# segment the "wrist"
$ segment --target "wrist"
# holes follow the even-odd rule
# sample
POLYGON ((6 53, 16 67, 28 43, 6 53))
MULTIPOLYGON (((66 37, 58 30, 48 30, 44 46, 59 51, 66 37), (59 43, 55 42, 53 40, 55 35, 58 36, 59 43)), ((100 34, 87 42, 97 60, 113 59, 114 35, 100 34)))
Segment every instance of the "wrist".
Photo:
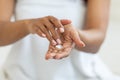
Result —
POLYGON ((33 33, 32 29, 33 23, 32 25, 33 20, 29 19, 31 20, 25 20, 23 21, 25 28, 26 32, 29 34, 33 33))

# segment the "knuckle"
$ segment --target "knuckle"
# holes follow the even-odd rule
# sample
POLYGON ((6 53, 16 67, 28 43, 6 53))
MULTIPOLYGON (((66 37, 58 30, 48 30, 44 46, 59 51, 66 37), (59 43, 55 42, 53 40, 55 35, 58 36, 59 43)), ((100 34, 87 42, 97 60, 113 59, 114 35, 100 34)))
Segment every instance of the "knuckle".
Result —
POLYGON ((48 14, 47 18, 55 18, 53 16, 49 15, 48 14))
POLYGON ((53 25, 50 23, 48 23, 49 28, 52 29, 53 29, 53 25))
POLYGON ((52 16, 48 16, 48 18, 52 21, 58 21, 58 19, 56 17, 52 16))
POLYGON ((62 26, 58 23, 57 22, 56 27, 60 28, 58 27, 60 27, 62 26))
POLYGON ((38 22, 34 24, 34 26, 41 27, 42 25, 43 24, 38 22))
POLYGON ((54 22, 55 27, 61 27, 61 22, 60 24, 59 20, 55 19, 52 19, 53 24, 54 22))
POLYGON ((45 17, 41 18, 39 21, 43 22, 41 23, 46 23, 47 20, 49 20, 45 17))
POLYGON ((51 18, 51 21, 54 22, 58 22, 58 19, 56 18, 51 18))
POLYGON ((44 30, 44 32, 48 37, 49 35, 48 31, 44 30))
POLYGON ((45 22, 47 21, 47 18, 44 18, 40 21, 45 22))
POLYGON ((50 31, 54 31, 54 26, 52 24, 48 23, 46 26, 46 28, 50 30, 50 31))

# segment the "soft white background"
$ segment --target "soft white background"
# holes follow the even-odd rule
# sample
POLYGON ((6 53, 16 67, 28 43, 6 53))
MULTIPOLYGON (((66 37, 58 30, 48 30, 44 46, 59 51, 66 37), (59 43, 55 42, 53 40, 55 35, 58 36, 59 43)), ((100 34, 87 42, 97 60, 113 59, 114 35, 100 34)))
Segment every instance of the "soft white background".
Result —
MULTIPOLYGON (((111 0, 111 8, 110 19, 109 26, 107 34, 106 39, 99 52, 100 57, 103 59, 103 60, 113 72, 119 75, 120 75, 120 8, 119 10, 120 6, 120 0, 111 0)), ((8 46, 4 47, 0 47, 0 68, 1 68, 6 58, 11 46, 8 46)))

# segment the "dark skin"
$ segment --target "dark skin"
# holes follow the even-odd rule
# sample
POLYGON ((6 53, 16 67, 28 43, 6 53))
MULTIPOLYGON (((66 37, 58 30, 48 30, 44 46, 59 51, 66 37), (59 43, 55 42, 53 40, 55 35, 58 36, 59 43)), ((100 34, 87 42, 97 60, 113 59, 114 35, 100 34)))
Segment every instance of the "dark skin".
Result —
POLYGON ((64 26, 62 25, 70 24, 71 22, 71 21, 66 19, 60 20, 59 20, 56 18, 52 16, 47 16, 36 19, 21 20, 19 21, 12 22, 10 21, 11 17, 13 14, 14 10, 15 0, 0 0, 0 46, 3 46, 11 44, 19 40, 32 33, 33 34, 37 34, 41 37, 45 37, 49 40, 52 45, 61 44, 60 36, 58 34, 55 30, 55 28, 59 28, 58 29, 62 34, 64 31, 64 26))
POLYGON ((98 52, 99 49, 104 40, 107 29, 108 23, 110 0, 88 0, 87 7, 86 19, 85 24, 82 30, 78 30, 73 27, 70 23, 71 23, 69 20, 61 21, 54 17, 53 16, 50 17, 47 16, 43 18, 26 20, 18 21, 14 22, 10 22, 10 19, 13 13, 14 9, 15 1, 13 0, 0 0, 0 46, 11 44, 23 38, 29 34, 31 33, 35 33, 43 37, 45 37, 50 41, 50 45, 48 51, 46 55, 46 59, 52 59, 50 58, 57 59, 61 59, 69 55, 74 43, 77 50, 78 48, 78 50, 91 53, 91 52, 94 53, 98 52), (43 25, 44 24, 48 25, 48 23, 50 24, 47 29, 47 32, 45 29, 41 29, 39 25, 43 25), (62 44, 63 46, 64 47, 60 50, 57 50, 55 47, 56 44, 62 44), (51 33, 57 33, 57 35, 49 35, 48 31, 51 31, 51 33), (51 17, 54 19, 53 22, 54 23, 50 23, 51 17), (50 26, 56 25, 57 24, 57 26, 53 27, 52 26, 52 30, 50 30, 50 26), (60 28, 64 28, 66 30, 60 30, 60 28), (58 28, 58 31, 56 32, 55 28, 58 28), (70 34, 74 36, 72 36, 66 35, 66 34, 70 34), (55 19, 56 20, 57 19, 57 22, 54 22, 55 19), (36 28, 35 29, 36 24, 38 27, 36 28), (58 26, 59 24, 61 26, 58 26), (66 24, 63 23, 68 23, 66 24), (30 27, 27 26, 32 26, 30 27), (42 35, 44 34, 45 36, 42 35), (39 29, 37 28, 39 27, 39 29), (30 24, 32 25, 29 25, 30 24))

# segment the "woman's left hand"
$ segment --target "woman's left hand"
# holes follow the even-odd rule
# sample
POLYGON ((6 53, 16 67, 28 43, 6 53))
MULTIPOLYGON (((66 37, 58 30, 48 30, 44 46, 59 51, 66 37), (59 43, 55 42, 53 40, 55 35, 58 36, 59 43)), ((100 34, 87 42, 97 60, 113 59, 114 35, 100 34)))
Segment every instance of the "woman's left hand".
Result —
POLYGON ((70 24, 64 26, 65 32, 61 34, 60 32, 59 34, 62 42, 61 46, 62 44, 62 48, 61 49, 57 48, 55 48, 57 47, 51 44, 50 43, 49 48, 47 52, 46 57, 47 61, 49 59, 61 59, 67 57, 70 53, 73 47, 74 47, 74 42, 76 46, 77 45, 80 45, 78 46, 84 47, 85 45, 83 41, 81 41, 80 37, 77 30, 70 24))

